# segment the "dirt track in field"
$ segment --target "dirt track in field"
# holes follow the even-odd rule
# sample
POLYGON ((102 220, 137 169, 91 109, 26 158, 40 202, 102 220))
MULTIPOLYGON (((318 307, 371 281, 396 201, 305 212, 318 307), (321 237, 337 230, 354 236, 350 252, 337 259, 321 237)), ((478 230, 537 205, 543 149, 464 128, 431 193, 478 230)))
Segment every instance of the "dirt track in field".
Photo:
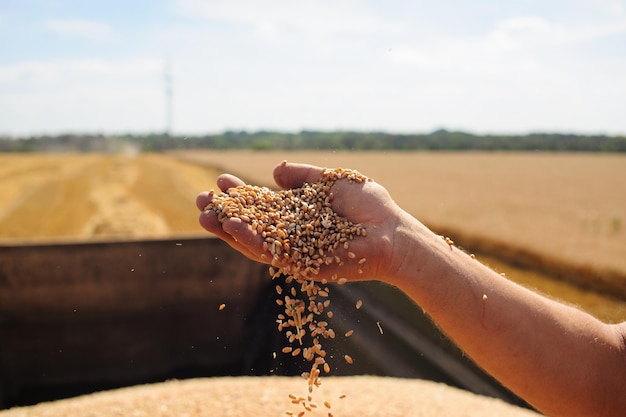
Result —
POLYGON ((168 235, 201 233, 197 220, 198 213, 194 201, 198 191, 214 185, 216 176, 215 170, 185 163, 164 155, 152 154, 126 155, 82 154, 41 155, 24 154, 11 155, 0 155, 0 238, 15 240, 71 238, 136 238, 159 237, 168 235))

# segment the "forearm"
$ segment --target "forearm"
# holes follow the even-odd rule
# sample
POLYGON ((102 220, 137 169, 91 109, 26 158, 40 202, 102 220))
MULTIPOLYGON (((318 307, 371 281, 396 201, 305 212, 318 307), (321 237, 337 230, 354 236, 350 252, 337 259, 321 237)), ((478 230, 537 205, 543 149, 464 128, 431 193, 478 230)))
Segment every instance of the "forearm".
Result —
POLYGON ((604 324, 583 312, 556 302, 521 287, 488 268, 434 234, 414 219, 404 216, 398 228, 396 247, 405 252, 399 256, 402 261, 397 274, 391 281, 409 295, 429 314, 445 333, 482 367, 519 395, 542 411, 558 415, 597 415, 605 403, 604 395, 626 398, 623 388, 626 381, 626 369, 620 352, 623 342, 613 327, 604 324))

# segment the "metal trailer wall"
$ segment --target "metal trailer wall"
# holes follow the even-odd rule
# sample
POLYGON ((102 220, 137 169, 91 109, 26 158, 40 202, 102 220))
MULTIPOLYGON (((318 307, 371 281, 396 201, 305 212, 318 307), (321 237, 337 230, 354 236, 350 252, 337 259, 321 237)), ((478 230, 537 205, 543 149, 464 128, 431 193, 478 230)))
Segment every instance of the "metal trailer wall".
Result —
MULTIPOLYGON (((276 295, 265 266, 248 260, 220 240, 212 237, 162 240, 51 244, 0 245, 0 408, 62 398, 105 389, 177 378, 229 375, 297 375, 310 368, 310 364, 280 352, 286 338, 277 331, 275 320, 280 308, 274 302, 276 295)), ((331 308, 335 314, 330 324, 339 336, 334 340, 323 341, 334 375, 371 374, 432 379, 519 404, 519 400, 478 368, 444 337, 413 302, 393 287, 374 282, 331 286, 331 308), (342 359, 344 353, 354 357, 354 365, 347 365, 342 359), (363 300, 363 308, 355 310, 356 299, 363 300), (355 330, 351 338, 341 337, 349 329, 355 330)))

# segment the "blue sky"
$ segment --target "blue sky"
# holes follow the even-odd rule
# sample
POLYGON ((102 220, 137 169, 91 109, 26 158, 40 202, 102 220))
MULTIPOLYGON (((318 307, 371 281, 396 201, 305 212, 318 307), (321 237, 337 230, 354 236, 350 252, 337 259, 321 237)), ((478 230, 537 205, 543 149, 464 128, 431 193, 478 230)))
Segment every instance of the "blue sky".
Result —
POLYGON ((626 134, 626 0, 461 1, 275 0, 123 0, 0 0, 0 134, 19 135, 74 132, 123 133, 161 132, 166 128, 165 72, 168 65, 172 76, 172 127, 175 134, 199 134, 235 130, 380 130, 392 132, 428 132, 442 127, 480 133, 556 132, 626 134))

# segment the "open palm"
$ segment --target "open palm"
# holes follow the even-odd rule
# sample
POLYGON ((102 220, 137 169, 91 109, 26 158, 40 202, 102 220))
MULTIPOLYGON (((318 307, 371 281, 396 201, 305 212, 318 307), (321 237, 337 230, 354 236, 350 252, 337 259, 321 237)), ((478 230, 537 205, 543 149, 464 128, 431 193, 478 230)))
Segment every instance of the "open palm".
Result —
MULTIPOLYGON (((350 182, 346 179, 340 179, 334 184, 331 190, 333 194, 332 207, 336 213, 354 223, 359 223, 368 231, 366 236, 357 237, 349 242, 350 246, 347 250, 340 246, 332 253, 344 261, 338 264, 323 265, 317 278, 329 278, 334 275, 352 280, 380 279, 393 274, 394 263, 393 258, 394 234, 398 220, 398 215, 401 211, 393 201, 384 187, 372 181, 360 183, 350 182), (348 250, 356 255, 355 259, 349 259, 347 255, 348 250), (357 263, 362 258, 367 259, 364 264, 357 263)), ((217 219, 217 215, 212 211, 203 211, 214 196, 213 192, 201 193, 197 198, 197 205, 202 212, 199 223, 207 230, 215 234, 241 253, 253 260, 270 264, 272 257, 268 250, 263 250, 263 238, 252 230, 248 224, 236 218, 230 218, 221 223, 217 219)), ((299 188, 306 183, 314 183, 321 178, 324 169, 310 165, 281 163, 274 170, 275 181, 283 189, 299 188)), ((217 184, 221 191, 245 184, 239 178, 226 174, 218 178, 217 184)))

